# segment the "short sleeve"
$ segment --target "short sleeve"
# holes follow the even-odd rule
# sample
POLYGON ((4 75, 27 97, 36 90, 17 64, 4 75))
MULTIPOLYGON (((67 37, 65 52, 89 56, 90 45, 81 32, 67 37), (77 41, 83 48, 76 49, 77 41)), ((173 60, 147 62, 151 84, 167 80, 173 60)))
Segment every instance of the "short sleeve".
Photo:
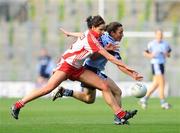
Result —
POLYGON ((166 48, 166 50, 169 54, 172 50, 169 44, 167 42, 166 48))
POLYGON ((103 47, 105 47, 108 43, 107 39, 108 41, 108 39, 106 35, 104 33, 100 38, 101 41, 100 41, 103 47))
POLYGON ((102 47, 101 46, 98 41, 93 35, 89 33, 87 36, 88 45, 85 46, 85 48, 86 50, 91 52, 92 53, 98 52, 102 47))

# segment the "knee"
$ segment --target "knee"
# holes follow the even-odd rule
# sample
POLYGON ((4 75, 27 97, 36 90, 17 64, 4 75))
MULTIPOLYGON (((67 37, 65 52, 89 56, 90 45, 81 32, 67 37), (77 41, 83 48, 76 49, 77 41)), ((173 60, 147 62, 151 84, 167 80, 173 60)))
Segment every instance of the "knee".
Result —
POLYGON ((88 104, 91 104, 95 102, 95 96, 89 95, 87 95, 85 101, 84 102, 88 104))
POLYGON ((47 88, 46 88, 42 90, 43 94, 44 95, 48 94, 52 91, 47 88))
POLYGON ((103 92, 104 91, 108 91, 109 89, 108 83, 104 81, 102 87, 103 92))
POLYGON ((49 94, 53 89, 55 87, 48 85, 47 85, 42 88, 41 89, 42 94, 43 92, 43 95, 49 94))

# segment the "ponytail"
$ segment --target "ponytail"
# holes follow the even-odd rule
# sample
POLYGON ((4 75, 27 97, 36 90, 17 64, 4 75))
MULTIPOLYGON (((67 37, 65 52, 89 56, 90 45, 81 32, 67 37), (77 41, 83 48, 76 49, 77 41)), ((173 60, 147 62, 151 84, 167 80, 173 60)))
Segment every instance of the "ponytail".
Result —
POLYGON ((102 24, 105 24, 105 22, 103 18, 101 16, 97 15, 98 16, 90 16, 86 19, 87 25, 88 28, 92 28, 92 26, 97 27, 102 24))

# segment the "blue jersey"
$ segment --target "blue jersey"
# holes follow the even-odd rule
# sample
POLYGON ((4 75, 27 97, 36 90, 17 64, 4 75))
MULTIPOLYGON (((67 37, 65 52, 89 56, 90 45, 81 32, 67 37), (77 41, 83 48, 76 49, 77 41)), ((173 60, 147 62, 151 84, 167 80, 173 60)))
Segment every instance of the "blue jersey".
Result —
MULTIPOLYGON (((90 58, 86 59, 86 60, 85 64, 92 67, 99 69, 101 71, 103 71, 105 68, 106 62, 107 64, 107 59, 103 56, 101 55, 96 56, 98 57, 93 58, 93 55, 92 58, 90 58)), ((104 47, 109 44, 117 45, 117 41, 115 41, 107 32, 103 34, 99 39, 100 44, 104 47)), ((120 55, 119 54, 119 49, 118 49, 115 51, 108 52, 111 54, 117 58, 117 59, 121 59, 120 55)))
POLYGON ((155 57, 151 59, 151 63, 154 64, 164 64, 166 60, 166 58, 163 53, 170 52, 171 52, 171 49, 168 43, 162 40, 163 41, 157 42, 157 40, 154 40, 152 41, 148 44, 148 51, 151 53, 155 54, 155 57))
POLYGON ((37 60, 39 60, 39 64, 37 65, 39 76, 46 78, 50 78, 50 77, 52 73, 53 68, 54 70, 55 65, 50 56, 42 56, 37 60))

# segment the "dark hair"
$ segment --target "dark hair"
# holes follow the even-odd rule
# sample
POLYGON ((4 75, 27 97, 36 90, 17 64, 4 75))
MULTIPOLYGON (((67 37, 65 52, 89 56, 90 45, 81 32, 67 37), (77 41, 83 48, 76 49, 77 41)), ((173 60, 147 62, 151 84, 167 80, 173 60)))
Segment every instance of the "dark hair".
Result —
POLYGON ((105 24, 105 22, 103 18, 99 15, 95 15, 97 16, 90 16, 86 19, 87 25, 88 28, 92 28, 92 26, 97 27, 102 24, 105 24))
POLYGON ((106 26, 106 31, 110 34, 112 32, 116 32, 116 30, 120 27, 122 27, 122 24, 118 22, 112 22, 107 25, 106 26))

